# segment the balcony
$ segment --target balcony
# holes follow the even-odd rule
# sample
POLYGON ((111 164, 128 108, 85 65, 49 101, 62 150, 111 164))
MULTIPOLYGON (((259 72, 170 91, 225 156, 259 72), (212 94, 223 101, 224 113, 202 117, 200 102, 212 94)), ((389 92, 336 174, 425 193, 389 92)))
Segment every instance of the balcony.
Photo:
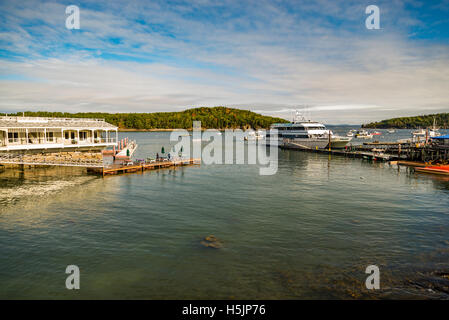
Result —
POLYGON ((8 143, 6 146, 5 141, 0 141, 0 151, 19 150, 41 149, 64 148, 91 147, 103 147, 112 146, 116 145, 116 138, 94 138, 96 139, 89 138, 84 140, 70 139, 59 138, 50 139, 38 138, 28 139, 28 144, 26 138, 8 138, 8 143))

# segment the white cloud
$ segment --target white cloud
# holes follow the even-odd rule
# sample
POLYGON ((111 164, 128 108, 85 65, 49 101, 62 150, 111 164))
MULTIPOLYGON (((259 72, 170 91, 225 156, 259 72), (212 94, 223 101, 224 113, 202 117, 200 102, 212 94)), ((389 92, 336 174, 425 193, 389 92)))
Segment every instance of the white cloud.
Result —
MULTIPOLYGON (((0 59, 0 110, 9 112, 27 110, 141 112, 178 110, 185 107, 225 105, 243 107, 269 114, 288 117, 296 105, 307 105, 312 117, 318 120, 342 123, 376 120, 393 116, 449 111, 449 45, 420 41, 409 41, 403 29, 384 29, 376 34, 350 28, 363 28, 364 22, 356 14, 362 6, 357 2, 341 5, 328 1, 308 2, 302 4, 299 12, 290 12, 272 2, 257 1, 248 12, 241 12, 243 4, 208 1, 204 0, 169 8, 162 2, 109 2, 101 12, 81 7, 81 32, 75 33, 64 29, 64 8, 63 4, 32 2, 22 5, 22 10, 9 3, 7 23, 17 27, 0 33, 3 49, 27 56, 19 60, 0 59), (211 19, 194 19, 190 15, 206 7, 220 8, 222 13, 211 19), (333 28, 327 17, 345 18, 350 27, 333 28), (121 55, 141 62, 122 61, 102 58, 101 53, 121 55), (21 26, 21 21, 33 18, 43 22, 32 29, 21 26), (121 39, 121 44, 113 44, 107 40, 112 37, 121 39), (144 20, 151 25, 136 23, 138 19, 144 20)), ((415 25, 419 22, 403 14, 403 4, 393 1, 384 15, 400 17, 403 25, 415 25)))

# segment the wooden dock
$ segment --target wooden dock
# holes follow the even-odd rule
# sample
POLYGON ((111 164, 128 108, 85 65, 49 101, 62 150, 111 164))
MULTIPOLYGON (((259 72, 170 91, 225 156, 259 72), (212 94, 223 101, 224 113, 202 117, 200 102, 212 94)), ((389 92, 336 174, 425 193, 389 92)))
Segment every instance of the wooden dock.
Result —
MULTIPOLYGON (((279 146, 283 149, 291 149, 303 151, 345 156, 345 157, 360 158, 376 161, 391 161, 408 162, 408 165, 417 166, 421 166, 422 163, 437 163, 444 164, 449 162, 449 146, 440 144, 433 143, 389 142, 370 142, 359 145, 349 145, 343 149, 316 149, 300 148, 292 146, 279 146)), ((398 163, 401 165, 404 163, 398 163)))
POLYGON ((196 165, 201 163, 201 159, 184 159, 168 161, 160 161, 148 163, 132 164, 133 165, 121 164, 114 164, 110 166, 106 167, 98 168, 87 168, 88 173, 99 174, 104 176, 109 175, 125 174, 126 173, 141 172, 149 170, 154 170, 164 168, 174 167, 179 166, 196 165))
POLYGON ((302 151, 316 153, 321 153, 325 154, 343 156, 353 158, 361 158, 374 161, 388 161, 397 160, 397 156, 383 153, 382 151, 376 152, 378 151, 370 151, 358 150, 346 149, 348 150, 342 149, 305 149, 297 148, 286 146, 280 146, 281 149, 286 149, 302 151))

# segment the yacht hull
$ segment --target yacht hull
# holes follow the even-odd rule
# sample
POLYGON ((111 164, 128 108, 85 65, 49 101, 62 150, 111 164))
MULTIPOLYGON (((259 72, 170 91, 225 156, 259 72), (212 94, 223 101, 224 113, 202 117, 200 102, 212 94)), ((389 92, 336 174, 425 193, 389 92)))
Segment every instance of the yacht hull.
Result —
MULTIPOLYGON (((346 147, 348 143, 353 139, 349 137, 348 138, 344 137, 332 137, 331 140, 331 148, 336 149, 342 149, 346 147)), ((328 147, 328 145, 325 146, 328 147)))
POLYGON ((285 139, 282 143, 281 145, 285 147, 296 149, 322 149, 326 147, 328 143, 328 141, 324 139, 302 139, 299 138, 295 139, 285 139))
MULTIPOLYGON (((308 138, 306 139, 297 138, 293 139, 279 139, 278 144, 279 147, 282 147, 294 149, 327 149, 329 146, 329 142, 327 138, 308 138)), ((333 137, 331 139, 331 149, 342 149, 353 139, 349 138, 333 137)), ((268 140, 264 140, 265 144, 269 146, 270 142, 269 138, 268 140)))

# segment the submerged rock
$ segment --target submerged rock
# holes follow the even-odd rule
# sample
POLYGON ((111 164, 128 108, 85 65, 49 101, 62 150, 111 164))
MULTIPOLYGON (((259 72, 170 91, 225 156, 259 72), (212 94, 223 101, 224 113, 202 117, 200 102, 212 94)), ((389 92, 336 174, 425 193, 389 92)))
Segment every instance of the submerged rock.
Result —
POLYGON ((206 247, 218 249, 223 247, 223 244, 213 235, 208 235, 210 236, 206 236, 203 241, 200 242, 202 245, 206 247))
POLYGON ((205 236, 205 240, 211 242, 215 242, 219 240, 213 235, 211 235, 206 237, 205 236))

